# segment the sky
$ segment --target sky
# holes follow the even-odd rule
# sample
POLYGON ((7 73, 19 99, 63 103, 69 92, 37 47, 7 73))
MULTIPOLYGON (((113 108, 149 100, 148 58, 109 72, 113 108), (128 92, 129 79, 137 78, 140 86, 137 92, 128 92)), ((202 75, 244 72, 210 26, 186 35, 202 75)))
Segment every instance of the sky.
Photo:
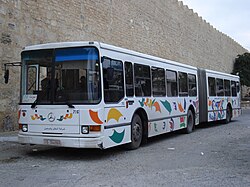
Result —
POLYGON ((214 27, 218 30, 226 34, 237 42, 249 51, 250 51, 250 0, 182 0, 184 5, 186 5, 204 19, 208 22, 214 27))

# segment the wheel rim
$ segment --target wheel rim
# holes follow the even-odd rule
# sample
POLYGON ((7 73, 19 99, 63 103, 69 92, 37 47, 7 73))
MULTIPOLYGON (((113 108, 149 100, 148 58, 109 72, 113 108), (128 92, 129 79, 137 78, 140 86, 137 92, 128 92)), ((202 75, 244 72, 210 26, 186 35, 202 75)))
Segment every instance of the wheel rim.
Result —
POLYGON ((227 108, 227 114, 226 119, 227 117, 227 122, 230 122, 230 117, 231 113, 230 115, 230 110, 231 109, 227 108))
POLYGON ((188 122, 187 127, 188 128, 191 130, 193 129, 193 119, 192 114, 189 114, 188 118, 188 122))
POLYGON ((139 139, 140 141, 141 135, 141 125, 139 123, 135 123, 135 125, 133 127, 133 138, 136 143, 139 139))

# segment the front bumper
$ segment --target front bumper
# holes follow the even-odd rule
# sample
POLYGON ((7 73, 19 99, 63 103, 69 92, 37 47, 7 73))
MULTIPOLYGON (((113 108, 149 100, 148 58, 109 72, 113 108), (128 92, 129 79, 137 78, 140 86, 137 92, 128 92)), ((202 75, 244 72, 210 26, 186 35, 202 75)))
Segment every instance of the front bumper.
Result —
POLYGON ((88 138, 84 137, 65 137, 59 136, 61 137, 53 136, 45 136, 39 135, 21 134, 19 133, 18 137, 19 143, 24 144, 36 144, 43 145, 58 146, 63 147, 82 148, 102 148, 103 137, 88 138))

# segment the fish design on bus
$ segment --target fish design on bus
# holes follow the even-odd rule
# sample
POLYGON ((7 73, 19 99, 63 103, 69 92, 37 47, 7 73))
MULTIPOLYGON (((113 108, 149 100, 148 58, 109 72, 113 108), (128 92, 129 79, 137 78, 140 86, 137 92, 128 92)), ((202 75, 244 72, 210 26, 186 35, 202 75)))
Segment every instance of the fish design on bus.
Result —
POLYGON ((98 115, 98 112, 97 111, 89 110, 89 114, 93 122, 94 121, 96 123, 102 125, 100 124, 104 124, 103 123, 100 119, 98 115))
POLYGON ((125 129, 121 132, 120 133, 115 130, 114 130, 112 135, 108 137, 112 140, 112 141, 118 144, 119 143, 121 143, 124 137, 125 133, 125 129))

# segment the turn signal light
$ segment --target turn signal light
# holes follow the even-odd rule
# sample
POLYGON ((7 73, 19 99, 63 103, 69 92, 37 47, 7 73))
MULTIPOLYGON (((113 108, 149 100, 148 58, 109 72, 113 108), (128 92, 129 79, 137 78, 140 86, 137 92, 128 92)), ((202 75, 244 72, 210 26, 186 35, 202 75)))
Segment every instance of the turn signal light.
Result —
POLYGON ((99 125, 92 126, 94 125, 90 126, 90 131, 99 132, 101 131, 101 126, 99 125))

